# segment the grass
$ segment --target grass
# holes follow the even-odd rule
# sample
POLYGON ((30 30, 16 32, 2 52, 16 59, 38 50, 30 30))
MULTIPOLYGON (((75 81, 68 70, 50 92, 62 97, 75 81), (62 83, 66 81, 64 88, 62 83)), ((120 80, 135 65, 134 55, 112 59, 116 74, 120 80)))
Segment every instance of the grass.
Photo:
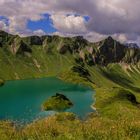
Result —
MULTIPOLYGON (((32 123, 19 129, 12 123, 7 121, 0 123, 0 135, 3 140, 7 140, 11 139, 16 140, 46 140, 140 140, 140 108, 138 107, 140 100, 139 92, 134 88, 130 89, 130 87, 135 85, 138 89, 140 87, 140 83, 138 78, 133 78, 136 77, 135 71, 131 71, 131 77, 117 64, 113 64, 105 68, 103 68, 98 66, 94 67, 90 67, 86 66, 86 67, 90 73, 90 77, 94 84, 87 81, 83 78, 79 77, 78 73, 74 73, 70 70, 63 73, 58 77, 62 79, 71 82, 78 83, 93 87, 96 92, 96 102, 94 106, 98 111, 95 113, 91 113, 85 120, 81 120, 77 118, 74 114, 68 113, 60 113, 50 117, 32 123), (119 77, 113 79, 105 75, 104 76, 104 71, 111 75, 119 73, 119 77), (121 83, 127 82, 128 88, 121 83), (123 79, 125 81, 119 81, 123 79)), ((139 76, 137 73, 137 77, 139 76)))
POLYGON ((58 54, 51 55, 44 52, 42 47, 34 46, 32 50, 33 51, 31 57, 30 55, 25 57, 23 56, 16 56, 9 53, 7 55, 6 52, 2 49, 0 47, 0 67, 1 65, 0 74, 0 78, 4 79, 5 80, 11 80, 22 79, 35 78, 51 76, 55 76, 59 75, 59 73, 67 70, 72 65, 74 60, 73 59, 69 54, 65 56, 58 54))
POLYGON ((42 109, 47 111, 51 110, 58 111, 63 111, 72 107, 73 105, 73 103, 65 96, 61 94, 57 93, 56 94, 56 95, 51 97, 43 103, 42 108, 42 109))
POLYGON ((47 140, 45 139, 52 140, 115 140, 113 139, 120 140, 127 140, 125 139, 131 140, 136 139, 134 140, 139 140, 140 136, 139 135, 140 130, 139 125, 140 122, 138 120, 134 120, 130 122, 126 119, 120 117, 118 120, 113 120, 109 118, 105 118, 100 116, 96 116, 88 118, 86 121, 81 121, 75 117, 75 115, 67 113, 61 113, 52 117, 48 117, 47 119, 38 121, 31 124, 20 130, 16 130, 16 128, 13 128, 10 123, 6 122, 5 121, 5 125, 3 125, 3 129, 0 130, 0 133, 3 139, 4 140, 9 140, 9 138, 14 140, 18 140, 22 139, 27 140, 25 139, 38 140, 47 140))
POLYGON ((112 64, 112 67, 105 68, 97 67, 99 66, 94 67, 90 67, 86 66, 86 67, 90 73, 90 77, 94 82, 94 84, 87 81, 83 78, 79 77, 78 73, 74 73, 70 70, 60 74, 59 78, 68 81, 76 83, 81 83, 94 88, 96 92, 96 102, 95 106, 97 110, 97 113, 91 113, 86 120, 79 120, 74 114, 68 113, 60 113, 54 116, 41 120, 39 120, 20 129, 16 127, 13 123, 7 121, 0 123, 0 135, 3 140, 7 140, 11 139, 16 140, 47 140, 91 140, 140 140, 140 109, 138 106, 140 99, 139 92, 134 88, 130 89, 128 85, 128 89, 122 83, 125 81, 129 85, 132 86, 136 85, 138 89, 140 85, 139 80, 134 78, 135 76, 135 72, 131 72, 131 78, 122 70, 120 66, 116 64, 112 64), (114 79, 110 79, 110 75, 115 74, 119 73, 120 76, 118 78, 114 77, 114 79), (108 72, 108 76, 104 75, 104 72, 108 72), (120 82, 118 81, 124 79, 128 79, 120 82))
POLYGON ((68 81, 74 83, 83 84, 92 87, 96 92, 96 102, 94 106, 98 111, 95 113, 91 113, 86 120, 81 120, 77 118, 74 114, 65 113, 61 113, 42 120, 39 120, 28 125, 20 128, 15 126, 16 125, 9 121, 0 121, 0 139, 5 140, 71 140, 140 140, 140 110, 139 106, 140 100, 140 67, 132 65, 127 66, 124 64, 111 64, 106 67, 96 66, 91 66, 85 65, 84 68, 90 74, 87 76, 79 76, 79 72, 73 72, 71 68, 76 65, 73 58, 69 54, 65 55, 61 55, 57 53, 53 55, 43 53, 43 48, 39 47, 33 47, 33 51, 32 56, 24 57, 18 56, 14 56, 10 54, 7 56, 4 51, 0 47, 0 63, 1 67, 0 72, 0 77, 5 80, 18 79, 34 78, 50 76, 56 76, 63 80, 68 81))

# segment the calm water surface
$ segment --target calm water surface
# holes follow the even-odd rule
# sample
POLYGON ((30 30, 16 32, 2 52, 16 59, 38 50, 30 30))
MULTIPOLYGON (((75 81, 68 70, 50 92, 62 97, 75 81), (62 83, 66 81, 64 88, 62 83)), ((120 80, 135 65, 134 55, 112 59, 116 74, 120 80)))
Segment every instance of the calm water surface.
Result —
POLYGON ((81 85, 76 85, 68 83, 67 83, 56 78, 44 78, 40 79, 28 80, 10 81, 6 82, 5 86, 0 87, 0 119, 2 120, 9 119, 15 121, 27 123, 39 118, 46 117, 46 116, 54 114, 56 112, 50 111, 42 111, 41 109, 41 105, 45 100, 54 95, 58 92, 63 94, 65 95, 73 102, 74 106, 66 111, 68 112, 72 112, 76 114, 80 117, 83 118, 89 113, 93 111, 94 110, 90 107, 94 102, 94 91, 87 87, 85 87, 81 85))

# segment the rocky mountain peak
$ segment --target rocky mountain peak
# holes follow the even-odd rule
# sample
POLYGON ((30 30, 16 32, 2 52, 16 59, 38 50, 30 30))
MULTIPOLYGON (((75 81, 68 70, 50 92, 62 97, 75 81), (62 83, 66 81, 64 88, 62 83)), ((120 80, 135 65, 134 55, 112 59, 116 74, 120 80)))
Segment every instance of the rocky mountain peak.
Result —
POLYGON ((110 45, 114 44, 114 42, 118 42, 110 36, 108 37, 104 40, 104 44, 109 44, 107 45, 111 44, 110 45))

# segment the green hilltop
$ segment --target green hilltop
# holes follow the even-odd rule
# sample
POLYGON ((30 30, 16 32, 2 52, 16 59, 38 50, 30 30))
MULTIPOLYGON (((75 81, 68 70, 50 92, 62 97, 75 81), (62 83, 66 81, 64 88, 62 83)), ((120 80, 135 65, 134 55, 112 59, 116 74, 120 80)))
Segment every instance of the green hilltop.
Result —
POLYGON ((80 36, 74 37, 44 36, 38 37, 40 36, 21 37, 17 35, 12 35, 0 30, 0 79, 0 83, 7 80, 23 79, 55 76, 66 81, 83 84, 90 86, 96 91, 96 102, 94 106, 97 110, 97 114, 92 114, 87 118, 86 122, 82 122, 72 116, 72 121, 71 119, 71 115, 65 114, 60 114, 51 118, 37 122, 24 129, 22 134, 20 134, 7 122, 1 122, 1 124, 5 125, 4 129, 0 129, 0 135, 7 137, 6 133, 14 133, 14 138, 20 139, 21 135, 26 139, 30 139, 46 138, 51 139, 54 137, 57 139, 102 139, 100 140, 109 139, 118 139, 122 140, 129 139, 139 139, 140 129, 140 88, 140 48, 132 44, 122 44, 110 37, 98 42, 92 43, 80 36), (44 126, 46 121, 54 127, 44 126), (58 123, 61 119, 63 120, 63 124, 58 123), (10 128, 8 132, 6 132, 6 127, 10 128), (37 131, 39 126, 41 131, 37 131), (65 129, 65 132, 61 131, 65 129))

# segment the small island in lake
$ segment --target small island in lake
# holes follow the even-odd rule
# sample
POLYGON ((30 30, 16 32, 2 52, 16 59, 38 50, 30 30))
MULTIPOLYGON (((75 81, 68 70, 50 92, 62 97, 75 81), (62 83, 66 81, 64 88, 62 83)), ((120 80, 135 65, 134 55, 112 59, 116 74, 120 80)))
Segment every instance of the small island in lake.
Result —
POLYGON ((48 111, 52 110, 57 111, 62 111, 70 108, 74 105, 73 104, 66 96, 62 94, 56 93, 56 95, 51 97, 44 103, 43 102, 42 108, 43 110, 48 111))

